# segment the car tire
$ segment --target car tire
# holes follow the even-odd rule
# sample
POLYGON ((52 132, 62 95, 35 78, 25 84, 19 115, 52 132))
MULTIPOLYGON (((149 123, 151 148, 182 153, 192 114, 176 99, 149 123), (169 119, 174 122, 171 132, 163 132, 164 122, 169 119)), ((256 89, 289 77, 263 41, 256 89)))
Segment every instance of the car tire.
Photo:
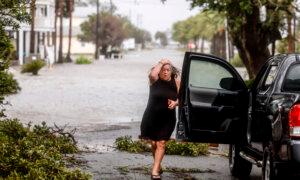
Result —
POLYGON ((230 145, 229 148, 229 166, 231 174, 232 175, 239 178, 246 177, 248 177, 251 172, 252 168, 252 163, 244 159, 239 155, 240 151, 240 147, 236 145, 230 145))
POLYGON ((277 179, 275 174, 276 170, 274 164, 273 154, 272 153, 270 149, 272 148, 268 147, 265 147, 264 150, 263 162, 262 171, 262 179, 265 180, 273 180, 277 179))

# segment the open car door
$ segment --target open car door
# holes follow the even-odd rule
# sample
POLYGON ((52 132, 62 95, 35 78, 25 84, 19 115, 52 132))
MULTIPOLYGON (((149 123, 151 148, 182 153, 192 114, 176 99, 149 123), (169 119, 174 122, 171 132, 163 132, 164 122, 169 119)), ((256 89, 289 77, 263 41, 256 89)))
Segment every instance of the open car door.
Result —
POLYGON ((238 73, 229 63, 222 59, 210 55, 187 52, 185 55, 182 71, 181 84, 179 96, 178 122, 176 135, 178 140, 184 140, 196 142, 234 143, 237 143, 246 140, 247 121, 248 101, 248 90, 243 80, 238 73))

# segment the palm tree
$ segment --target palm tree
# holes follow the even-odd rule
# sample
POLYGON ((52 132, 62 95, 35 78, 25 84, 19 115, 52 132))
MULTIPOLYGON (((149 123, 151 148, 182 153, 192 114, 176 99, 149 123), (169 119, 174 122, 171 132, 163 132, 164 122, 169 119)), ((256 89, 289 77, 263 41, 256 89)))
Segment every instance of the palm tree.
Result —
POLYGON ((32 20, 31 18, 31 26, 30 41, 30 53, 33 53, 31 54, 35 53, 35 29, 34 31, 35 27, 35 22, 36 8, 36 4, 35 6, 36 0, 31 0, 30 6, 31 16, 32 20))
POLYGON ((97 14, 96 27, 96 40, 95 55, 95 59, 98 59, 99 53, 98 49, 99 47, 99 32, 100 20, 99 15, 100 17, 99 13, 99 9, 100 3, 99 5, 99 0, 97 0, 97 11, 96 16, 97 14))
POLYGON ((67 6, 68 8, 69 24, 69 32, 68 37, 69 35, 68 39, 69 43, 68 41, 68 52, 66 57, 66 61, 68 62, 72 62, 71 55, 70 57, 71 51, 70 53, 71 49, 71 45, 72 31, 72 15, 74 11, 74 0, 67 0, 68 2, 67 6))
POLYGON ((63 51, 62 53, 63 45, 63 24, 64 8, 64 0, 59 0, 59 10, 60 26, 60 31, 59 44, 58 59, 58 63, 63 63, 63 51))
POLYGON ((53 39, 54 49, 54 55, 55 61, 56 63, 57 51, 57 20, 59 13, 60 9, 59 11, 59 0, 55 0, 55 17, 54 22, 55 30, 53 34, 53 38, 52 41, 53 39))

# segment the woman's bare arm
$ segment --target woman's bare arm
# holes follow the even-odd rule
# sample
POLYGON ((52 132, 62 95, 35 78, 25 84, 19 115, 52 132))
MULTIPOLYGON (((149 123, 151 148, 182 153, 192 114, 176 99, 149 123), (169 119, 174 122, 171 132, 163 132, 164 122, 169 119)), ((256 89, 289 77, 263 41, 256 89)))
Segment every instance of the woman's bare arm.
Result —
MULTIPOLYGON (((168 104, 169 104, 168 108, 170 109, 174 109, 177 105, 178 107, 179 102, 178 98, 174 101, 172 100, 168 100, 168 104)), ((177 78, 175 78, 176 87, 177 89, 177 93, 179 93, 180 84, 180 80, 177 76, 177 78)))
POLYGON ((177 94, 179 94, 180 85, 181 81, 180 83, 180 77, 176 77, 175 79, 177 90, 177 94))

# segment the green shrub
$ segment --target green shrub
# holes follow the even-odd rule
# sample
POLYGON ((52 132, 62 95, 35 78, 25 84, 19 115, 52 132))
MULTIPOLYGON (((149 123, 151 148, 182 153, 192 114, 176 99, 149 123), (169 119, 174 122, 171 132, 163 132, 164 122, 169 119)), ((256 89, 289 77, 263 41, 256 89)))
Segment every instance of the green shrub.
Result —
POLYGON ((172 141, 168 141, 166 145, 166 154, 174 155, 191 156, 197 156, 204 155, 208 154, 208 144, 197 143, 185 142, 177 142, 174 140, 170 140, 172 141))
POLYGON ((42 60, 34 60, 30 62, 23 65, 22 68, 21 73, 32 73, 33 75, 37 75, 39 70, 47 64, 42 60))
POLYGON ((78 64, 91 64, 92 62, 90 59, 84 56, 81 56, 77 58, 75 63, 78 64))
POLYGON ((235 54, 235 56, 230 60, 230 64, 234 66, 235 67, 244 67, 244 64, 241 59, 239 55, 240 54, 235 54))
POLYGON ((66 157, 66 154, 71 154, 76 153, 78 149, 73 139, 69 137, 69 133, 61 130, 62 129, 55 129, 47 127, 45 122, 40 125, 31 126, 30 124, 26 127, 21 124, 17 119, 9 120, 11 119, 0 120, 0 179, 4 178, 5 179, 91 179, 90 175, 79 171, 77 168, 72 170, 65 167, 70 163, 66 157))
POLYGON ((132 153, 150 152, 151 152, 151 146, 149 146, 146 142, 141 140, 135 141, 133 141, 131 136, 126 136, 122 137, 118 137, 115 142, 115 144, 118 150, 131 152, 132 153))
POLYGON ((287 53, 288 51, 288 39, 286 38, 284 38, 282 39, 278 41, 277 40, 276 47, 276 51, 279 53, 284 54, 282 53, 287 53))
POLYGON ((245 83, 248 89, 250 89, 252 86, 254 82, 254 79, 248 79, 250 80, 245 80, 245 83))
MULTIPOLYGON (((175 140, 171 140, 166 142, 166 154, 172 155, 193 156, 205 155, 208 154, 208 144, 195 143, 187 142, 176 142, 175 140)), ((131 136, 125 136, 123 137, 118 137, 115 142, 116 147, 118 150, 125 151, 133 153, 150 152, 151 152, 151 145, 145 141, 143 140, 139 140, 133 141, 131 136)))
POLYGON ((17 81, 13 78, 13 74, 9 73, 6 71, 0 71, 0 95, 5 95, 17 93, 21 89, 17 81))

